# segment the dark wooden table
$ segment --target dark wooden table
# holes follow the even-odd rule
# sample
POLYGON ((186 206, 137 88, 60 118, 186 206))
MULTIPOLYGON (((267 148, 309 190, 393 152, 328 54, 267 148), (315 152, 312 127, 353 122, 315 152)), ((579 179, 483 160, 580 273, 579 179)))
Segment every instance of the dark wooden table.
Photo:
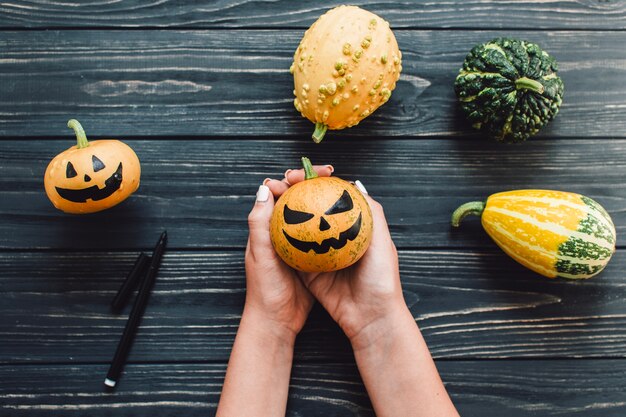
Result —
MULTIPOLYGON (((257 187, 265 177, 278 177, 306 154, 316 163, 333 163, 337 176, 361 180, 384 206, 399 253, 405 296, 462 416, 625 416, 626 407, 626 151, 626 0, 404 2, 381 0, 365 6, 390 21, 404 56, 404 72, 390 101, 356 128, 330 133, 320 146, 310 140, 312 125, 293 110, 289 68, 294 51, 306 27, 337 2, 249 1, 57 2, 35 0, 0 3, 0 399, 0 416, 211 415, 215 409, 245 296, 243 254, 247 232, 246 218, 257 187), (504 255, 473 220, 453 232, 448 224, 451 211, 461 203, 504 190, 532 187, 567 190, 591 196, 607 208, 617 227, 619 249, 604 273, 584 282, 545 279, 527 271, 504 255), (558 60, 566 91, 561 113, 537 138, 515 147, 493 144, 470 130, 459 113, 451 85, 465 55, 474 44, 505 34, 537 42, 558 60), (65 127, 69 117, 81 120, 90 138, 121 138, 134 148, 142 163, 142 186, 128 201, 106 212, 87 216, 69 216, 54 210, 43 191, 43 173, 50 158, 73 144, 73 133, 65 127), (127 317, 109 313, 108 304, 140 250, 149 250, 163 229, 169 230, 170 245, 118 391, 104 394, 102 382, 127 317)), ((345 337, 323 310, 316 307, 297 342, 288 408, 288 416, 372 416, 372 410, 345 337)))

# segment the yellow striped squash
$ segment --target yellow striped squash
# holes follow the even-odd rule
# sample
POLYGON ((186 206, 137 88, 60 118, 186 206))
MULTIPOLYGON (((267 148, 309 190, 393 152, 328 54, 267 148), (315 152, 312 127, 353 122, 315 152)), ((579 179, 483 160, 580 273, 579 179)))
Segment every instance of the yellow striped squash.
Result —
POLYGON ((461 205, 452 215, 452 225, 458 227, 463 218, 470 214, 479 215, 484 229, 500 248, 515 260, 531 270, 550 278, 560 277, 572 279, 590 278, 604 269, 615 251, 616 235, 614 224, 605 209, 592 199, 575 193, 545 190, 517 190, 490 195, 485 202, 471 202, 461 205))

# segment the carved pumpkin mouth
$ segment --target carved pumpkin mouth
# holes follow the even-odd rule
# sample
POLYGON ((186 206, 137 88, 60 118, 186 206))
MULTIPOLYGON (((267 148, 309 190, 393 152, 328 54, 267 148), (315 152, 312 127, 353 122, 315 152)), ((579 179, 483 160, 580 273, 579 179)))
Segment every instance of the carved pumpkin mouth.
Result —
POLYGON ((57 187, 55 187, 58 194, 63 198, 69 201, 79 203, 83 203, 90 199, 94 201, 97 201, 105 199, 110 196, 120 188, 122 181, 122 164, 121 161, 117 169, 110 177, 105 180, 105 188, 100 188, 96 185, 82 189, 68 189, 57 187))
POLYGON ((341 249, 350 241, 354 240, 358 235, 361 228, 362 215, 360 212, 357 220, 346 230, 340 233, 338 238, 329 238, 322 241, 321 243, 304 241, 295 238, 291 236, 283 229, 283 234, 292 246, 305 253, 311 250, 318 254, 323 254, 328 252, 330 248, 337 249, 341 249))

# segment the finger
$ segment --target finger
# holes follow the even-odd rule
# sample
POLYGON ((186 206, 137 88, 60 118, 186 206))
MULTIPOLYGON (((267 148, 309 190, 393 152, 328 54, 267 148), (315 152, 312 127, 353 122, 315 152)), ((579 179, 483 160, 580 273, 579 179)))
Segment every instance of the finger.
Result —
MULTIPOLYGON (((285 178, 289 184, 293 185, 304 180, 305 176, 303 169, 290 169, 285 172, 285 178)), ((313 167, 317 174, 322 177, 326 177, 330 176, 334 171, 333 165, 326 165, 322 166, 318 165, 313 166, 313 167)))
POLYGON ((356 180, 354 183, 361 193, 365 195, 369 195, 368 191, 366 189, 360 180, 356 180))
POLYGON ((279 198, 284 192, 288 190, 289 186, 284 180, 277 180, 268 178, 263 181, 264 186, 265 185, 269 188, 275 199, 279 198))
POLYGON ((257 191, 255 204, 248 216, 250 251, 256 256, 268 250, 273 250, 270 238, 270 234, 269 225, 274 205, 274 198, 269 187, 265 185, 261 185, 257 191))
POLYGON ((298 272, 298 277, 307 290, 311 292, 314 296, 319 295, 323 292, 324 288, 329 282, 332 283, 332 278, 330 277, 335 275, 334 274, 330 275, 327 273, 319 273, 315 272, 311 273, 305 272, 298 272))
POLYGON ((372 212, 373 222, 373 237, 372 244, 376 244, 378 242, 388 244, 392 241, 383 207, 380 203, 370 196, 361 181, 357 180, 354 183, 355 187, 361 192, 367 201, 372 212))

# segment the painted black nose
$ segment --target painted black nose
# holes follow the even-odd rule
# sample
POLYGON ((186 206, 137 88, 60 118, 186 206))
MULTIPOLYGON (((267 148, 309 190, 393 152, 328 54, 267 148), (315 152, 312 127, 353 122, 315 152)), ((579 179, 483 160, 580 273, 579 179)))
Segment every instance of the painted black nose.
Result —
POLYGON ((84 177, 84 182, 88 182, 92 180, 91 179, 89 175, 85 174, 84 177))
POLYGON ((329 224, 322 216, 320 219, 319 231, 324 231, 330 229, 331 226, 329 224))

